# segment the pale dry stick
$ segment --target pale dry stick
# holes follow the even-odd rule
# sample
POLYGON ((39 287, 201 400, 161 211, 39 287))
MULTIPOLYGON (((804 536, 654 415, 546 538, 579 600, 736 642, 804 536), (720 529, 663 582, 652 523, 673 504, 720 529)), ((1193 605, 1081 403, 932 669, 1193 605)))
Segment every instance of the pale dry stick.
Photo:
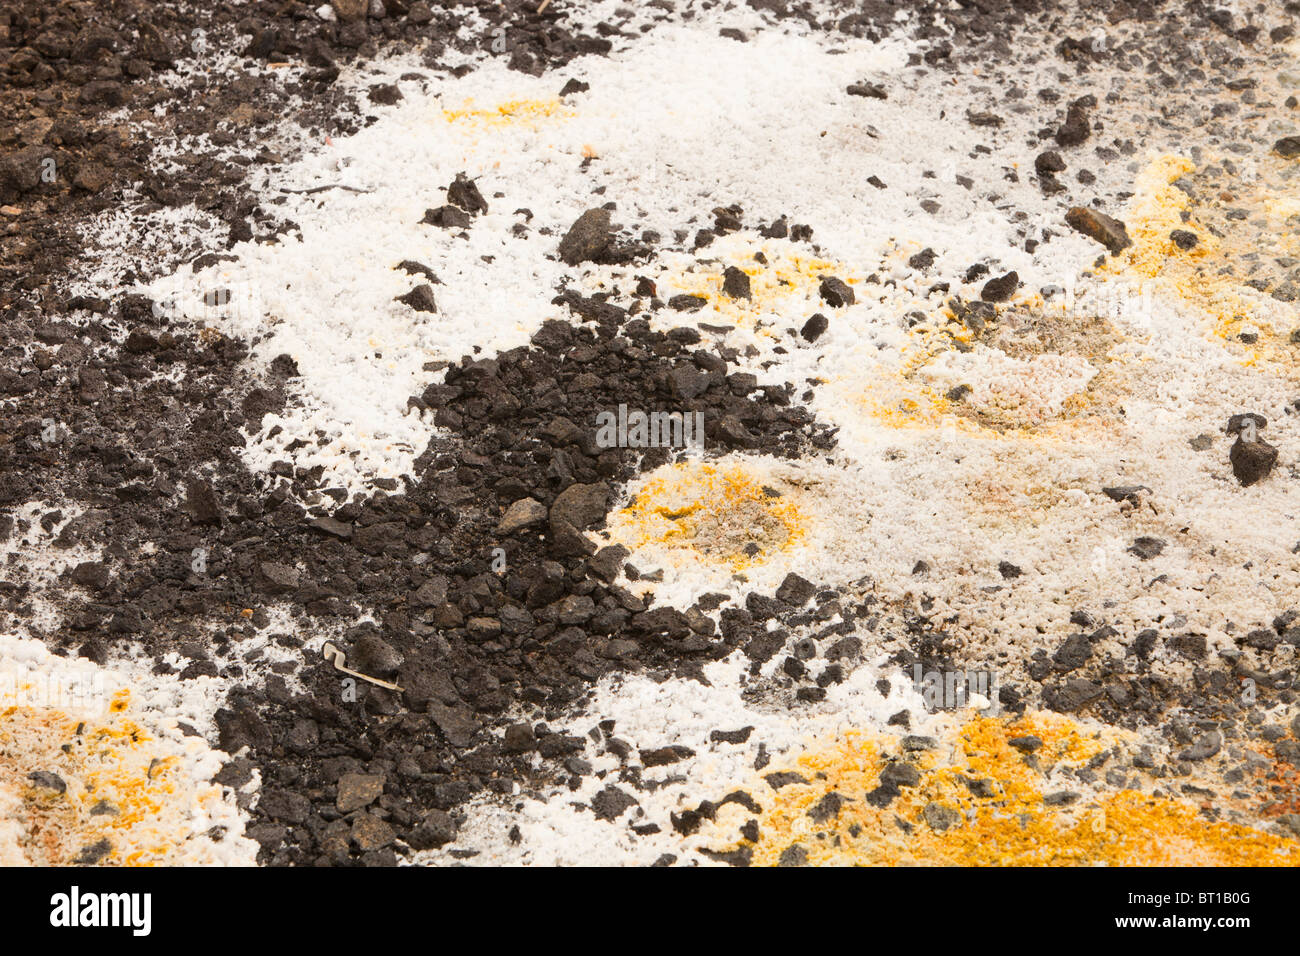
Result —
POLYGON ((361 673, 346 667, 346 659, 344 653, 332 643, 326 642, 322 648, 322 654, 326 661, 330 662, 337 670, 381 687, 401 693, 404 689, 399 686, 361 673))
POLYGON ((546 9, 550 2, 550 0, 543 0, 537 9, 536 13, 540 15, 546 9))
POLYGON ((373 190, 363 189, 342 184, 330 184, 304 189, 293 189, 281 187, 280 191, 284 193, 295 194, 313 194, 337 188, 360 194, 367 194, 373 192, 373 190))

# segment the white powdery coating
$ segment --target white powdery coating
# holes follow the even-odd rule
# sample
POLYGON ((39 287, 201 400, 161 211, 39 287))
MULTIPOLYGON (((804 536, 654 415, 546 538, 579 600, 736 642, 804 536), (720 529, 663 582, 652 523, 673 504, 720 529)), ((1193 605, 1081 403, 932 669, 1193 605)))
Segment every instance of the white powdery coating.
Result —
MULTIPOLYGON (((113 693, 126 688, 130 693, 130 715, 156 739, 150 744, 159 759, 174 757, 182 773, 181 784, 166 801, 151 832, 176 844, 169 862, 209 865, 252 865, 257 846, 242 836, 248 815, 211 779, 230 757, 205 743, 216 734, 214 713, 224 703, 229 682, 204 676, 185 680, 153 673, 154 662, 137 643, 124 650, 121 658, 101 666, 85 659, 56 657, 38 637, 64 626, 62 609, 51 600, 64 574, 81 561, 99 560, 100 554, 84 547, 56 548, 50 543, 82 510, 71 503, 28 502, 14 513, 19 526, 28 526, 0 544, 0 578, 30 587, 32 612, 8 625, 15 630, 0 634, 0 712, 10 707, 28 708, 90 720, 104 719, 113 693), (56 509, 64 515, 46 531, 39 517, 56 509), (220 842, 205 835, 215 826, 226 832, 220 842)), ((23 829, 14 815, 21 811, 21 799, 8 816, 0 812, 0 859, 21 851, 15 842, 23 829)), ((20 748, 9 753, 18 762, 34 757, 20 748)))
POLYGON ((28 629, 54 630, 62 624, 61 614, 49 595, 58 584, 60 576, 80 562, 97 560, 100 555, 83 546, 56 548, 51 544, 67 525, 82 513, 81 507, 70 502, 34 502, 26 503, 13 510, 15 529, 7 540, 0 540, 0 580, 29 587, 31 593, 30 610, 22 619, 21 626, 28 629), (47 531, 41 523, 41 517, 55 511, 62 512, 62 518, 52 523, 47 531))
POLYGON ((1096 369, 1083 358, 1053 354, 1038 355, 1027 361, 981 345, 969 353, 946 352, 920 370, 921 379, 943 391, 972 382, 967 399, 968 405, 982 412, 994 414, 1012 412, 1027 424, 1039 424, 1058 414, 1069 397, 1081 392, 1096 374, 1096 369))
POLYGON ((142 214, 119 208, 101 213, 81 230, 87 245, 94 252, 83 260, 79 277, 69 285, 74 293, 96 295, 112 289, 116 295, 121 275, 131 270, 153 268, 160 263, 173 267, 216 245, 225 231, 220 221, 190 205, 175 208, 169 207, 142 214))
MULTIPOLYGON (((485 800, 474 805, 454 844, 415 856, 413 863, 430 865, 452 861, 451 849, 475 849, 481 852, 467 861, 472 865, 647 865, 666 853, 677 855, 679 863, 711 863, 697 852, 701 841, 674 832, 670 814, 696 809, 703 800, 715 801, 761 774, 753 769, 761 742, 777 764, 781 755, 847 730, 873 728, 887 733, 887 717, 905 708, 920 714, 923 704, 915 689, 881 661, 860 667, 842 683, 828 687, 826 700, 812 707, 775 699, 755 703, 741 696, 747 681, 745 662, 734 658, 704 666, 709 685, 677 678, 660 683, 639 674, 601 679, 586 710, 589 723, 574 722, 567 732, 580 736, 601 720, 615 720, 613 734, 641 751, 675 745, 691 748, 696 756, 643 771, 643 781, 666 781, 661 787, 638 789, 619 781, 620 760, 589 741, 583 757, 594 767, 575 792, 564 788, 510 798, 509 808, 485 800), (594 796, 611 783, 639 801, 612 822, 597 819, 589 806, 594 796), (738 730, 747 726, 754 728, 745 744, 714 742, 709 739, 713 730, 738 730), (501 839, 511 826, 519 826, 520 840, 517 845, 501 839), (880 694, 875 682, 886 675, 892 680, 888 697, 880 694), (655 823, 659 833, 636 835, 630 828, 655 823)), ((924 734, 953 715, 933 715, 911 731, 924 734)), ((765 675, 778 668, 780 655, 763 668, 765 675)), ((752 794, 761 804, 764 796, 760 789, 752 794)), ((632 756, 627 765, 641 762, 632 756)))
POLYGON ((866 137, 851 120, 844 85, 865 73, 898 67, 905 61, 905 47, 886 44, 846 56, 828 56, 814 40, 772 33, 742 45, 690 27, 666 27, 622 57, 586 58, 574 64, 592 90, 563 103, 556 100, 558 79, 523 76, 494 61, 460 80, 400 81, 412 64, 403 60, 366 79, 396 81, 406 98, 366 129, 308 156, 274 181, 268 191, 347 185, 308 195, 289 193, 281 214, 301 225, 301 236, 273 244, 243 243, 230 250, 239 258, 193 274, 186 268, 145 290, 182 314, 252 340, 257 361, 289 353, 302 371, 301 394, 283 415, 267 417, 245 453, 250 467, 262 471, 277 459, 303 467, 324 466, 329 484, 360 491, 370 479, 405 476, 432 433, 432 425, 406 405, 433 377, 424 364, 522 345, 545 319, 566 317, 550 300, 571 270, 553 257, 560 236, 583 210, 605 199, 591 192, 600 183, 619 204, 617 221, 667 232, 723 203, 750 197, 771 217, 797 207, 832 238, 856 248, 862 229, 843 209, 850 195, 873 189, 858 177, 866 137), (444 188, 461 170, 476 179, 490 206, 465 232, 420 223, 425 210, 445 203, 444 188), (424 280, 394 268, 410 258, 435 271, 438 314, 419 313, 393 300, 424 280), (789 113, 790 98, 837 101, 837 136, 824 142, 815 118, 789 113), (227 306, 204 305, 204 293, 230 289, 227 306), (500 106, 525 102, 509 120, 495 114, 500 106), (798 63, 798 70, 771 71, 771 62, 798 63), (515 237, 510 227, 526 220, 530 231, 515 237), (583 169, 584 154, 599 156, 590 171, 583 169))

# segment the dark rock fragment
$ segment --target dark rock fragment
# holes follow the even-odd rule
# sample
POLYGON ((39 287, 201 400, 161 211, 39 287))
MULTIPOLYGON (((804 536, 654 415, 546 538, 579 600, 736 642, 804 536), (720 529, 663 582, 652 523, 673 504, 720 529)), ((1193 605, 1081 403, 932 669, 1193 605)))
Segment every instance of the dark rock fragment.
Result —
POLYGON ((1161 554, 1167 543, 1162 539, 1149 536, 1139 536, 1127 550, 1143 560, 1149 560, 1161 554))
POLYGON ((748 299, 752 298, 750 283, 750 278, 745 272, 734 266, 728 266, 724 272, 723 292, 730 297, 748 299))
POLYGON ((809 318, 800 331, 801 337, 810 343, 815 341, 828 330, 829 323, 827 317, 820 313, 816 313, 809 318))
POLYGON ((65 794, 68 786, 61 776, 52 772, 44 771, 34 771, 27 774, 27 778, 34 787, 48 790, 58 794, 65 794))
POLYGON ((463 172, 457 174, 452 184, 447 187, 447 202, 471 214, 487 213, 488 205, 474 181, 463 172))
POLYGON ((1057 130, 1055 136, 1056 141, 1060 146, 1069 147, 1078 146, 1087 140, 1091 133, 1091 126, 1089 122, 1087 109, 1082 100, 1076 100, 1068 106, 1066 120, 1057 130))
POLYGON ((822 278, 819 289, 821 298, 829 305, 836 308, 853 304, 855 300, 854 292, 845 282, 836 277, 828 276, 822 278))
POLYGON ((561 261, 570 266, 575 266, 584 261, 598 261, 600 257, 611 245, 613 238, 610 210, 602 207, 598 207, 586 211, 574 222, 560 242, 558 252, 561 261))
POLYGON ((456 206, 446 205, 433 209, 427 210, 422 220, 423 223, 450 229, 461 229, 469 227, 472 221, 469 214, 456 206))
POLYGON ((846 91, 849 95, 883 100, 887 99, 887 92, 882 84, 864 82, 852 84, 847 87, 846 91))
POLYGON ((1116 255, 1132 244, 1124 223, 1090 208, 1077 206, 1067 211, 1066 222, 1070 227, 1102 244, 1112 255, 1116 255))
POLYGON ((437 309, 433 289, 428 283, 422 283, 404 295, 397 297, 396 301, 402 302, 418 312, 436 313, 437 309))
POLYGON ((996 303, 1006 301, 1012 297, 1020 284, 1018 272, 1012 271, 1002 276, 991 279, 982 287, 980 295, 982 301, 996 303))
POLYGON ((1292 159, 1300 156, 1300 136, 1287 136, 1276 141, 1273 147, 1273 151, 1283 158, 1292 159))
POLYGON ((592 799, 591 805, 597 819, 609 821, 615 820, 629 808, 637 804, 637 800, 627 793, 611 783, 595 795, 592 799))

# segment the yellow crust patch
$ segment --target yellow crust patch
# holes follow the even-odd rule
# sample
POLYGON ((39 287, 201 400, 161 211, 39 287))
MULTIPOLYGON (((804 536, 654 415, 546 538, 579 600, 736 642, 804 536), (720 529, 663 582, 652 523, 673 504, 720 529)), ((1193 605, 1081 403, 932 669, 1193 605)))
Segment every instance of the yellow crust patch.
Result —
POLYGON ((944 427, 966 431, 982 431, 976 424, 955 414, 953 404, 935 389, 909 381, 901 375, 889 375, 886 379, 869 382, 857 398, 857 403, 862 412, 881 424, 896 429, 916 429, 931 430, 944 427))
POLYGON ((812 865, 958 865, 977 866, 1150 865, 1293 866, 1300 862, 1300 843, 1241 825, 1207 820, 1193 803, 1129 790, 1080 797, 1076 802, 1047 801, 1048 771, 1057 764, 1078 767, 1126 739, 1122 730, 1090 730, 1058 714, 1034 713, 1018 719, 975 718, 939 739, 937 748, 906 755, 920 777, 915 786, 900 786, 898 795, 884 807, 873 806, 864 797, 880 785, 881 772, 902 753, 897 738, 863 732, 848 733, 827 745, 807 749, 786 766, 769 765, 763 775, 784 771, 800 774, 808 783, 789 783, 776 790, 760 779, 749 788, 761 807, 758 842, 734 842, 735 832, 749 815, 735 803, 724 804, 705 836, 706 845, 720 851, 749 847, 754 865, 775 865, 792 857, 812 865), (1044 743, 1030 757, 1007 743, 1011 738, 1036 735, 1044 743))
POLYGON ((665 285, 686 294, 704 298, 721 318, 742 328, 752 328, 760 317, 802 315, 800 323, 806 320, 809 307, 813 311, 834 312, 820 298, 820 282, 824 276, 835 276, 852 288, 860 282, 843 263, 801 254, 796 246, 784 240, 772 240, 762 244, 760 249, 738 248, 725 254, 710 268, 667 275, 662 280, 665 285), (725 268, 734 265, 749 277, 751 298, 734 298, 723 291, 725 268), (759 251, 768 262, 762 263, 753 257, 759 251))
POLYGON ((1264 228, 1233 223, 1225 235, 1217 237, 1197 215, 1207 209, 1174 184, 1182 177, 1195 175, 1197 166, 1186 157, 1166 155, 1155 160, 1139 176, 1125 221, 1134 246, 1109 261, 1104 270, 1113 274, 1134 274, 1206 315, 1214 336, 1231 343, 1247 366, 1264 359, 1292 369, 1296 363, 1294 347, 1287 340, 1297 312, 1294 305, 1279 302, 1244 287, 1244 281, 1252 272, 1250 257, 1297 256, 1300 247, 1292 219, 1300 209, 1300 194, 1294 181, 1271 176, 1236 180, 1233 189, 1204 199, 1215 207, 1248 209, 1252 219, 1264 220, 1264 228), (1174 229, 1196 233, 1198 243, 1189 250, 1181 250, 1169 237, 1174 229), (1236 338, 1247 324, 1258 328, 1259 338, 1250 346, 1236 338))
POLYGON ((637 491, 633 503, 612 515, 608 525, 613 539, 636 551, 650 545, 660 545, 671 551, 682 552, 729 564, 734 571, 763 562, 776 553, 786 551, 805 536, 807 521, 797 503, 741 463, 719 465, 711 463, 683 462, 666 467, 637 491))
POLYGON ((472 99, 467 99, 459 109, 443 109, 443 119, 450 123, 472 123, 495 128, 500 128, 515 125, 535 125, 544 120, 556 118, 570 118, 576 114, 573 110, 566 108, 558 98, 546 99, 529 99, 511 100, 489 107, 477 107, 472 99))
POLYGON ((130 691, 120 690, 98 717, 78 716, 53 707, 10 706, 0 711, 0 791, 12 795, 5 817, 17 846, 0 846, 0 857, 40 865, 70 865, 88 847, 107 839, 108 852, 95 861, 101 865, 165 865, 178 862, 190 839, 199 835, 191 823, 211 801, 221 802, 221 788, 210 784, 196 786, 184 773, 177 755, 165 751, 131 716, 130 691), (67 785, 63 794, 28 778, 35 770, 57 774, 67 785))

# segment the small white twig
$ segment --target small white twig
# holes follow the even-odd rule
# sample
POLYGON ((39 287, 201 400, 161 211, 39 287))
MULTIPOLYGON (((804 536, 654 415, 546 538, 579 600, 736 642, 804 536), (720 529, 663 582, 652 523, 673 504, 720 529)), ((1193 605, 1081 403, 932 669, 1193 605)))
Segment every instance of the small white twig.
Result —
POLYGON ((344 653, 333 644, 327 642, 322 648, 322 654, 327 662, 332 663, 336 670, 366 681, 370 683, 400 693, 403 689, 399 686, 361 673, 345 666, 346 660, 344 653))

